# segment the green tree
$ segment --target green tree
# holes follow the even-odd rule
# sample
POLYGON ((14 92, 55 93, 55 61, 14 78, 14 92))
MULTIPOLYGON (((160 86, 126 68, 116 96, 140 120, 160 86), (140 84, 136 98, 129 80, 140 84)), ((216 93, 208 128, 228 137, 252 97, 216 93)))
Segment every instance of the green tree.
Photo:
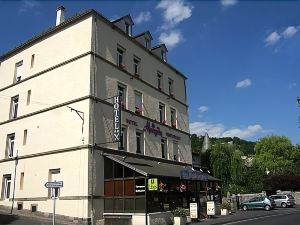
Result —
POLYGON ((294 151, 294 147, 291 142, 287 137, 281 136, 269 136, 259 140, 256 144, 255 147, 254 165, 258 167, 262 170, 269 171, 274 174, 277 173, 295 173, 296 169, 293 159, 292 159, 294 151))

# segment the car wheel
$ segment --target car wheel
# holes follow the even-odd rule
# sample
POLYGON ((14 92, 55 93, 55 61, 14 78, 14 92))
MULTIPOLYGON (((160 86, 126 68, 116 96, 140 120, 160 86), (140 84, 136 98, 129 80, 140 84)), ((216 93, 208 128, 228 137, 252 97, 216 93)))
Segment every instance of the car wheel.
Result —
POLYGON ((268 211, 272 208, 268 205, 267 205, 264 207, 266 211, 268 211))
POLYGON ((286 203, 282 203, 281 205, 284 209, 285 207, 286 209, 287 205, 286 203))
POLYGON ((248 209, 249 208, 245 205, 243 205, 242 208, 244 211, 247 211, 248 209))

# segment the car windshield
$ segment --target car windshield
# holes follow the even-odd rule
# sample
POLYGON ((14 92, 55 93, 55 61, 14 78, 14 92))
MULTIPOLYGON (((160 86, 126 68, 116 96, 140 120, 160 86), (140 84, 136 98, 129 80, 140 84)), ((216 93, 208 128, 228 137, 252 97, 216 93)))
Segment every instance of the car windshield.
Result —
POLYGON ((295 198, 291 195, 287 195, 289 199, 293 199, 295 198))

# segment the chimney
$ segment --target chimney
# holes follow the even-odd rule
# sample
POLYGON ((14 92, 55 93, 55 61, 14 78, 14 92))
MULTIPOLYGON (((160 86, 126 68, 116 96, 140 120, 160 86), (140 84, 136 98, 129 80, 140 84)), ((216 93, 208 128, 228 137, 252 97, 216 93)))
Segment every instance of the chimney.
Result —
POLYGON ((65 20, 65 8, 62 6, 61 6, 57 8, 56 13, 56 26, 57 26, 64 22, 65 20))

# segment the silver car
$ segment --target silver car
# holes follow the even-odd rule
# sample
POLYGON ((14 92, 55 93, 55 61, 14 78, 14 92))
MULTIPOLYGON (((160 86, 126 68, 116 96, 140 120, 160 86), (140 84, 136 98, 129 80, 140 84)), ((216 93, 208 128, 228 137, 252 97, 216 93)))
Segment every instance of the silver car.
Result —
POLYGON ((276 207, 282 207, 284 208, 289 207, 293 207, 295 204, 295 200, 293 196, 289 194, 279 194, 275 195, 273 195, 269 196, 273 199, 274 199, 275 203, 276 203, 276 207))

